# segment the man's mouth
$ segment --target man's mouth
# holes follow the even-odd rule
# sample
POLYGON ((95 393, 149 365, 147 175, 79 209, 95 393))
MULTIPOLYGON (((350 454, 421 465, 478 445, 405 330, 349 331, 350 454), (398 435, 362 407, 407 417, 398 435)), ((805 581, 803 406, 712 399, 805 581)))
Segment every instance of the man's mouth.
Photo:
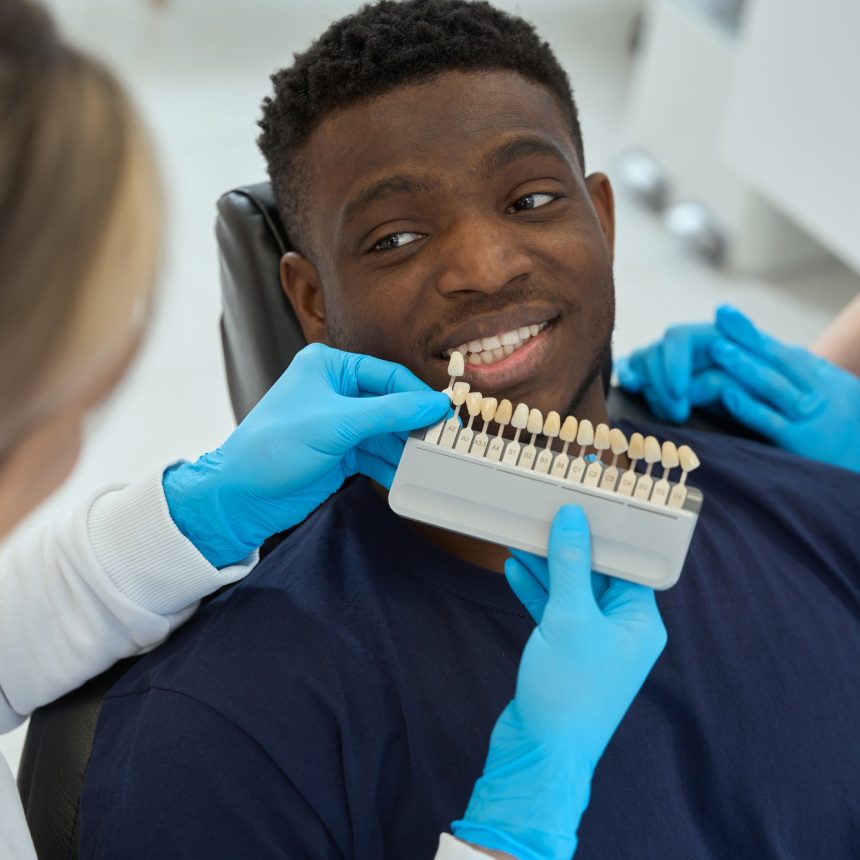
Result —
MULTIPOLYGON (((561 316, 551 310, 538 311, 520 307, 494 317, 484 317, 461 329, 461 336, 470 335, 469 328, 475 333, 472 337, 437 354, 440 361, 446 364, 454 351, 462 352, 465 360, 465 380, 471 383, 473 390, 485 392, 503 392, 526 382, 542 372, 552 351, 552 337, 561 316)), ((455 332, 448 344, 459 340, 455 332)))
POLYGON ((526 345, 530 339, 540 334, 548 324, 548 320, 537 324, 533 324, 512 329, 497 335, 470 340, 454 348, 445 350, 443 354, 445 358, 449 358, 454 351, 459 351, 464 357, 467 364, 475 367, 483 365, 492 365, 501 361, 526 345))

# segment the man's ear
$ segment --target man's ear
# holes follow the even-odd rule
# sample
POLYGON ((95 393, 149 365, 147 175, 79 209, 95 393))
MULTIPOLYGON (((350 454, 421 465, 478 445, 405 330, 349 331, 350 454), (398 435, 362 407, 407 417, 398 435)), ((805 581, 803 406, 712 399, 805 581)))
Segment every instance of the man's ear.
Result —
POLYGON ((282 288, 293 308, 307 343, 320 342, 327 343, 325 304, 319 276, 316 268, 312 262, 298 252, 290 251, 283 255, 280 262, 280 278, 282 288))
POLYGON ((614 197, 610 181, 604 173, 596 172, 588 176, 585 180, 589 195, 594 207, 608 246, 610 254, 610 258, 614 258, 615 215, 614 210, 614 197))

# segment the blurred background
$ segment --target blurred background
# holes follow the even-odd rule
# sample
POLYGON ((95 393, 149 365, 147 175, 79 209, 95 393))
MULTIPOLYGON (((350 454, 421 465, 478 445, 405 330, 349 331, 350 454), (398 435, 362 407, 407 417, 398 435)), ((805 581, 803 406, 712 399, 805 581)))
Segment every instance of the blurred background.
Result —
MULTIPOLYGON (((857 96, 860 58, 853 41, 860 30, 860 5, 853 0, 538 0, 496 5, 530 19, 552 45, 571 76, 582 119, 588 169, 608 172, 617 190, 616 265, 617 305, 616 356, 654 339, 671 323, 708 319, 720 302, 733 302, 778 337, 805 345, 860 289, 860 115, 857 96)), ((215 201, 226 189, 265 179, 264 163, 255 146, 260 101, 269 91, 268 77, 334 20, 356 8, 357 0, 317 0, 312 4, 268 0, 46 0, 68 37, 109 62, 135 96, 157 143, 167 194, 168 243, 158 315, 142 354, 92 433, 79 465, 64 490, 32 515, 31 523, 44 520, 102 484, 138 479, 176 457, 192 458, 222 442, 233 426, 220 352, 218 260, 213 230, 215 201)), ((15 768, 24 728, 0 739, 0 749, 15 768)))

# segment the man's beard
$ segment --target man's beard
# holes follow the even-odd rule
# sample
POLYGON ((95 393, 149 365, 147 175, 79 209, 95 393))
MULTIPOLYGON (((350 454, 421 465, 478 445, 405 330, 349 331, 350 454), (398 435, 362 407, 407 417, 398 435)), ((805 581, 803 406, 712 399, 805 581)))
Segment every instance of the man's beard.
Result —
POLYGON ((597 378, 603 375, 604 369, 611 362, 612 352, 612 330, 610 330, 603 347, 575 393, 565 414, 575 416, 582 400, 597 378))

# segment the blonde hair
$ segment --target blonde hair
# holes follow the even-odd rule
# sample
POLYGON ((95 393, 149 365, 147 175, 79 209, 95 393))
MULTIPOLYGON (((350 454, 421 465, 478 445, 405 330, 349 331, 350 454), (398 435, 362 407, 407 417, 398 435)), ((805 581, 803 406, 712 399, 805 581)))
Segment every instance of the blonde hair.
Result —
POLYGON ((97 61, 63 43, 46 12, 28 0, 3 0, 0 10, 0 460, 32 429, 79 393, 99 370, 128 351, 130 334, 147 317, 156 280, 161 239, 161 195, 151 147, 130 100, 113 75, 97 61))

